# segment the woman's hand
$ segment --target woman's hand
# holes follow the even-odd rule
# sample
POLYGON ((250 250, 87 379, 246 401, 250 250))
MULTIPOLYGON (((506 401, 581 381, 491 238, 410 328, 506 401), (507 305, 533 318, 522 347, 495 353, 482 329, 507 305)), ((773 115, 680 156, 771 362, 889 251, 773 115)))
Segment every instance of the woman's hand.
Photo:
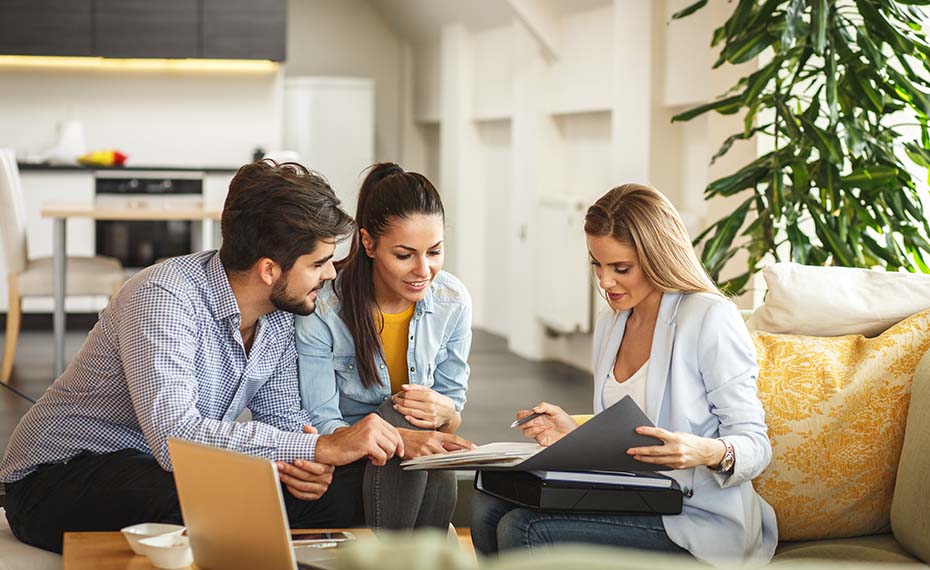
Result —
POLYGON ((524 436, 530 439, 535 439, 540 445, 548 446, 554 443, 578 427, 573 418, 558 406, 543 402, 530 410, 519 410, 516 415, 517 420, 527 417, 533 413, 542 413, 543 415, 519 426, 524 436))
POLYGON ((631 448, 627 450, 628 454, 633 456, 637 460, 646 463, 665 465, 674 469, 686 469, 701 465, 715 467, 720 464, 726 452, 726 446, 721 440, 702 437, 687 433, 679 432, 671 432, 657 427, 641 426, 636 429, 637 433, 657 438, 662 441, 664 445, 631 448))
POLYGON ((455 416, 456 412, 455 407, 451 399, 434 391, 430 388, 422 385, 403 384, 402 391, 392 396, 395 410, 404 415, 405 419, 414 426, 426 429, 439 429, 449 424, 455 416))
POLYGON ((412 459, 420 456, 437 454, 464 449, 475 449, 475 444, 457 435, 434 431, 421 431, 397 428, 403 440, 405 452, 402 456, 403 459, 412 459))

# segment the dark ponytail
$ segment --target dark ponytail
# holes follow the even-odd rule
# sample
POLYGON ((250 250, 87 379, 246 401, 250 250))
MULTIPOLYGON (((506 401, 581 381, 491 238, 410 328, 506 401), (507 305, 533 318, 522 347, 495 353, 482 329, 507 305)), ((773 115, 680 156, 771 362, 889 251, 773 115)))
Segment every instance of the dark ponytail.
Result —
POLYGON ((437 190, 426 177, 418 173, 406 172, 395 163, 379 163, 370 167, 368 174, 362 184, 357 201, 356 220, 357 230, 353 236, 349 255, 336 266, 340 274, 336 291, 342 304, 341 316, 354 340, 358 371, 363 385, 368 388, 379 385, 379 380, 375 360, 378 355, 383 356, 383 349, 379 336, 379 330, 384 324, 374 322, 374 312, 377 307, 374 290, 372 260, 367 254, 361 240, 360 229, 365 229, 376 242, 383 234, 388 226, 395 221, 419 214, 444 216, 443 206, 437 190))

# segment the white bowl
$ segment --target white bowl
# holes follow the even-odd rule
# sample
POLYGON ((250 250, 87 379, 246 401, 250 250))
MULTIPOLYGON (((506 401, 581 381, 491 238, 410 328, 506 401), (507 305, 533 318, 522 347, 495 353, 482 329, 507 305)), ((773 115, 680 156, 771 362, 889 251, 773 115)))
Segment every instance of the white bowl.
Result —
POLYGON ((140 540, 139 545, 154 567, 164 569, 176 569, 189 567, 193 563, 193 558, 188 537, 180 534, 166 534, 140 540))
POLYGON ((136 554, 144 555, 143 551, 139 546, 139 541, 143 539, 167 534, 178 535, 184 532, 185 527, 179 525, 158 523, 142 523, 122 528, 121 532, 126 539, 129 545, 136 554))

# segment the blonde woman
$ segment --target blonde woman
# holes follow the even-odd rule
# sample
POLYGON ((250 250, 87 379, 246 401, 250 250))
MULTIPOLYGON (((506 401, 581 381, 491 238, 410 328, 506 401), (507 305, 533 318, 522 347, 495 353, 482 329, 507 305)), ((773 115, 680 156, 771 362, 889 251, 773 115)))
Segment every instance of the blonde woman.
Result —
MULTIPOLYGON (((592 265, 610 309, 598 321, 594 335, 594 410, 596 414, 629 394, 657 427, 639 427, 637 432, 658 438, 664 445, 628 449, 628 453, 640 461, 674 467, 665 473, 677 480, 685 495, 682 514, 671 516, 533 511, 476 492, 472 528, 474 544, 485 554, 518 547, 530 548, 558 542, 578 542, 689 554, 708 563, 730 562, 763 563, 770 561, 778 538, 774 510, 754 492, 751 482, 770 462, 771 452, 762 406, 756 394, 757 363, 753 344, 736 307, 718 291, 696 258, 687 231, 672 204, 654 188, 630 183, 611 190, 588 209, 584 226, 592 265)), ((545 414, 521 426, 525 436, 548 446, 578 427, 574 420, 557 405, 541 403, 533 409, 517 412, 517 419, 536 412, 545 414)))

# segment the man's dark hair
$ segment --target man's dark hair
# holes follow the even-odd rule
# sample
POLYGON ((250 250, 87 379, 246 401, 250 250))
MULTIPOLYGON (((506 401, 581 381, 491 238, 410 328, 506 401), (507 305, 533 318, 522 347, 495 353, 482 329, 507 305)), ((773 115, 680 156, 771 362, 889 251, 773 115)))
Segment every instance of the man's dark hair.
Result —
POLYGON ((263 257, 271 258, 287 272, 299 257, 312 252, 320 240, 341 239, 354 231, 353 219, 339 207, 340 202, 328 183, 321 175, 295 162, 278 163, 268 158, 241 167, 231 182, 222 214, 221 227, 223 242, 219 254, 225 269, 233 271, 245 271, 263 257))

